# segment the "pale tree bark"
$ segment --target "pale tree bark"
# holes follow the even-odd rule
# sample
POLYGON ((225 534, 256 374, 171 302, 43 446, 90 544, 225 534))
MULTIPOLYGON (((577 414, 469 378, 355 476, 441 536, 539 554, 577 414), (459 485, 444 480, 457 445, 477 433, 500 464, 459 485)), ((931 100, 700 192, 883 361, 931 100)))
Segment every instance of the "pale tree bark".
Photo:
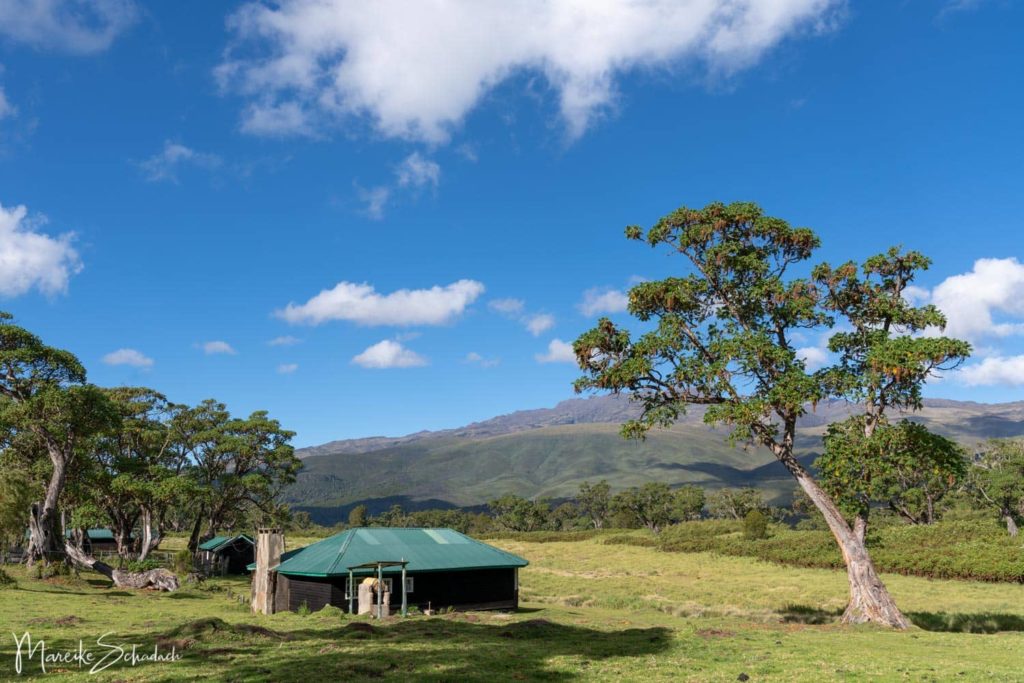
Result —
POLYGON ((66 550, 68 557, 76 564, 85 568, 93 570, 107 577, 119 588, 131 588, 138 589, 149 588, 172 592, 180 588, 177 576, 168 569, 160 568, 143 572, 130 572, 114 568, 88 555, 76 548, 69 546, 66 550))
POLYGON ((57 444, 48 441, 47 448, 53 467, 44 500, 32 504, 30 509, 29 528, 30 535, 27 556, 29 567, 40 560, 51 561, 63 560, 65 545, 63 536, 58 524, 58 501, 65 484, 67 473, 67 459, 57 444))
POLYGON ((875 569, 866 548, 863 536, 867 524, 856 524, 857 529, 852 529, 831 499, 817 484, 803 466, 783 447, 778 445, 774 448, 776 456, 794 476, 801 487, 823 515, 840 549, 847 568, 850 594, 848 605, 842 617, 842 623, 849 624, 872 622, 895 628, 906 629, 911 625, 895 603, 875 569))
POLYGON ((140 542, 139 561, 144 560, 148 557, 149 553, 157 547, 161 539, 162 531, 158 524, 156 529, 154 529, 154 516, 152 510, 147 506, 143 506, 141 513, 141 537, 140 542))
POLYGON ((1018 535, 1019 531, 1018 527, 1014 519, 1013 515, 1006 511, 1003 518, 1006 524, 1008 533, 1011 537, 1015 537, 1018 535))

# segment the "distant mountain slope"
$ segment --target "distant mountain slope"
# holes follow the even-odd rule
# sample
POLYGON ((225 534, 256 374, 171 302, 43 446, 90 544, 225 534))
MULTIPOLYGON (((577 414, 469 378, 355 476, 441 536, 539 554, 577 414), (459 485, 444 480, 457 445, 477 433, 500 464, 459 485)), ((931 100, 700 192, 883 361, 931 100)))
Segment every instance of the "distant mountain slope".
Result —
MULTIPOLYGON (((708 487, 756 485, 779 497, 789 496, 793 480, 765 449, 731 448, 722 433, 702 424, 703 410, 696 408, 671 429, 653 431, 644 442, 623 440, 617 432, 621 423, 637 414, 637 407, 623 397, 604 396, 564 401, 552 408, 516 412, 456 429, 417 433, 401 437, 377 437, 333 442, 299 451, 305 466, 285 496, 292 505, 320 513, 368 500, 400 500, 408 506, 427 500, 463 506, 478 505, 505 493, 555 498, 572 496, 583 481, 605 478, 620 488, 654 480, 674 484, 693 483, 708 487)), ((970 447, 987 437, 1024 435, 1024 402, 991 405, 931 399, 913 418, 970 447)), ((801 421, 799 453, 809 463, 817 455, 826 425, 849 414, 853 407, 841 401, 821 404, 801 421)))

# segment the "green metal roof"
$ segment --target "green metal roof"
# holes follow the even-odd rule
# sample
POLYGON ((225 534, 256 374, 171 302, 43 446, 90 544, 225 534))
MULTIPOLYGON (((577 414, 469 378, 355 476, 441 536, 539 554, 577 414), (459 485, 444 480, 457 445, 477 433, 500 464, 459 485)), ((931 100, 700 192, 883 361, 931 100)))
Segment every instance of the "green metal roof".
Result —
MULTIPOLYGON (((347 575, 350 567, 374 562, 406 560, 408 572, 425 572, 451 570, 524 567, 528 564, 526 560, 447 528, 374 528, 351 529, 308 546, 287 557, 283 556, 277 570, 280 574, 321 577, 347 575)), ((395 573, 401 571, 399 567, 384 568, 384 573, 395 573)), ((371 570, 357 570, 356 574, 370 573, 371 570)))
POLYGON ((214 551, 224 546, 226 546, 240 539, 254 545, 253 539, 245 534, 239 534, 234 536, 216 536, 203 543, 198 546, 198 550, 210 551, 214 551))
POLYGON ((216 536, 208 540, 198 546, 198 550, 212 551, 227 541, 232 537, 224 536, 216 536))

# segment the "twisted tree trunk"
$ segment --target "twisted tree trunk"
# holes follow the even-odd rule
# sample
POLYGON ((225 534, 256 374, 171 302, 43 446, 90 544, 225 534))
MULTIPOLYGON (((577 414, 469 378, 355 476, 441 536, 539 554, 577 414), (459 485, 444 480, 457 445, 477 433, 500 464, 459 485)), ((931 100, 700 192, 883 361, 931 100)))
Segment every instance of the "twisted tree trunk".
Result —
POLYGON ((58 527, 58 501, 65 484, 67 473, 67 459, 55 444, 47 444, 48 451, 53 467, 44 500, 31 504, 29 522, 29 545, 27 551, 27 559, 29 567, 40 560, 53 561, 63 560, 65 544, 62 531, 58 527))
POLYGON ((848 605, 842 617, 842 623, 847 624, 871 622, 895 628, 906 629, 911 625, 895 603, 875 569, 866 548, 864 537, 867 521, 856 523, 852 529, 833 502, 791 453, 780 448, 775 451, 776 456, 794 476, 802 488, 823 515, 840 549, 847 568, 850 594, 848 605))
POLYGON ((130 572, 114 568, 101 561, 95 559, 76 548, 68 545, 66 552, 69 558, 76 564, 95 571, 108 577, 118 588, 131 588, 138 589, 149 588, 172 592, 179 589, 179 582, 177 576, 168 569, 160 568, 143 572, 130 572))

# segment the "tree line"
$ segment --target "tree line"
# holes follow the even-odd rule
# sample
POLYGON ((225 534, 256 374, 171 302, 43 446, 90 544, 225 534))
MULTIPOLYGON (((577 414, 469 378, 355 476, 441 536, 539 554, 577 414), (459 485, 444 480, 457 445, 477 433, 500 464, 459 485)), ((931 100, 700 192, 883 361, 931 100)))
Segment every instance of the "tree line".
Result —
POLYGON ((293 481, 301 466, 289 441, 295 436, 262 410, 245 417, 234 417, 223 403, 210 399, 193 406, 172 403, 162 393, 146 387, 105 388, 88 383, 84 366, 71 352, 46 345, 39 337, 13 323, 12 315, 0 312, 0 542, 20 545, 28 528, 27 558, 29 562, 64 560, 66 541, 81 547, 88 527, 105 527, 111 529, 121 558, 145 559, 168 530, 190 532, 189 548, 194 552, 200 540, 223 529, 252 527, 255 523, 275 523, 287 517, 288 509, 277 500, 282 489, 293 481))

